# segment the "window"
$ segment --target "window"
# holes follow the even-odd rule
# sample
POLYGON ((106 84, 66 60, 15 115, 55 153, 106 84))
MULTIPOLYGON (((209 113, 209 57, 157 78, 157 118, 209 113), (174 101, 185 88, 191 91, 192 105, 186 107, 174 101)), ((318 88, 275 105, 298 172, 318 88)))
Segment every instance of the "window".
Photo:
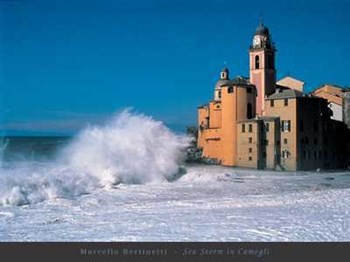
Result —
POLYGON ((291 121, 289 120, 282 120, 282 124, 281 126, 282 132, 290 132, 291 130, 291 121))
POLYGON ((288 142, 287 138, 284 138, 284 144, 288 144, 288 142))
POLYGON ((260 65, 260 59, 258 55, 256 55, 255 58, 255 69, 259 69, 260 65))
POLYGON ((270 106, 273 107, 274 107, 274 100, 270 100, 270 106))
POLYGON ((228 93, 233 93, 233 87, 229 87, 228 89, 228 93))
POLYGON ((269 140, 266 139, 265 141, 265 145, 268 145, 269 144, 269 140))
POLYGON ((249 87, 246 88, 247 92, 248 93, 252 93, 252 89, 249 87))
POLYGON ((266 158, 267 155, 266 152, 263 152, 263 158, 266 158))
POLYGON ((304 150, 302 154, 302 158, 305 159, 306 157, 306 151, 304 150))
POLYGON ((318 143, 318 139, 316 138, 314 138, 314 145, 317 145, 318 143))
POLYGON ((299 128, 300 132, 303 132, 304 130, 304 125, 303 120, 300 119, 299 124, 299 128))
POLYGON ((252 137, 248 137, 250 138, 248 140, 251 145, 252 142, 252 137))
POLYGON ((301 144, 304 144, 304 138, 301 138, 301 144))
POLYGON ((216 108, 219 109, 220 107, 220 105, 217 105, 216 108))
POLYGON ((248 103, 247 106, 247 119, 251 119, 253 116, 252 104, 250 103, 248 103))
POLYGON ((249 153, 252 153, 252 148, 249 148, 249 153))
POLYGON ((316 161, 317 157, 317 151, 314 151, 314 158, 316 161))
POLYGON ((265 126, 265 131, 268 132, 269 132, 269 123, 266 123, 265 126))
POLYGON ((289 157, 290 155, 290 154, 287 150, 283 150, 282 153, 282 158, 284 158, 284 159, 289 157))
POLYGON ((323 158, 322 157, 322 153, 323 152, 319 151, 318 154, 319 159, 323 158))
POLYGON ((221 98, 221 91, 219 91, 218 94, 218 98, 221 98))
POLYGON ((311 158, 311 154, 310 150, 308 150, 307 154, 308 156, 309 161, 311 158))
POLYGON ((251 161, 252 161, 252 157, 249 157, 248 160, 251 161))
POLYGON ((280 145, 280 140, 277 140, 276 144, 279 145, 280 145))
POLYGON ((245 133, 245 124, 242 124, 242 133, 245 133))
POLYGON ((252 124, 249 124, 249 131, 251 134, 252 130, 252 124))
POLYGON ((284 106, 288 106, 288 99, 284 99, 284 106))
POLYGON ((314 121, 313 126, 314 131, 317 132, 318 132, 318 121, 314 121))

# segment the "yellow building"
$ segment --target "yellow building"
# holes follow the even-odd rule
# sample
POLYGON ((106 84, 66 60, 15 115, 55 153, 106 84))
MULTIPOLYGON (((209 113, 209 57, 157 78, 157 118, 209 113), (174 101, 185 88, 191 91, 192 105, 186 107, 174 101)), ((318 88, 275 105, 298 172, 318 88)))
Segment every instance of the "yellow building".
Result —
POLYGON ((344 123, 330 119, 331 113, 327 105, 327 100, 320 97, 308 95, 302 92, 304 82, 290 77, 282 79, 276 85, 275 53, 276 51, 268 29, 261 23, 256 30, 249 51, 250 79, 238 76, 230 80, 229 71, 226 67, 220 73, 220 77, 214 89, 214 99, 208 103, 198 108, 198 134, 197 147, 202 149, 202 157, 211 159, 223 165, 265 169, 296 170, 300 169, 305 170, 321 168, 340 168, 347 153, 342 141, 345 137, 346 127, 344 123))
MULTIPOLYGON (((198 108, 198 120, 199 126, 198 147, 203 148, 203 157, 211 158, 224 165, 232 166, 236 166, 237 146, 237 123, 242 120, 251 118, 255 116, 255 108, 256 90, 255 86, 250 84, 243 78, 237 77, 233 80, 227 81, 221 77, 215 89, 214 100, 205 105, 198 108)), ((228 76, 228 71, 227 69, 220 72, 222 73, 226 71, 228 76)))

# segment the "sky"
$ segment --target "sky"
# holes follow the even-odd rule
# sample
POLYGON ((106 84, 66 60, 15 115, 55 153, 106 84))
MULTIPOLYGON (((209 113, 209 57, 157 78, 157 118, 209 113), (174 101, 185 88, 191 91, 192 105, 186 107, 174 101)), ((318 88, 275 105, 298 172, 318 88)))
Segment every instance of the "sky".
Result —
POLYGON ((309 91, 327 82, 343 86, 350 86, 348 69, 345 64, 350 61, 349 43, 350 39, 350 19, 348 15, 350 0, 293 1, 273 0, 269 1, 197 0, 58 0, 0 0, 0 129, 3 134, 51 133, 64 134, 73 133, 82 128, 88 123, 100 123, 115 113, 130 107, 136 112, 152 116, 173 128, 181 129, 188 125, 195 125, 197 116, 196 107, 212 99, 214 86, 224 65, 230 69, 230 76, 240 75, 249 76, 248 49, 261 15, 264 23, 270 30, 278 51, 276 55, 277 79, 290 75, 306 82, 306 90, 309 91))

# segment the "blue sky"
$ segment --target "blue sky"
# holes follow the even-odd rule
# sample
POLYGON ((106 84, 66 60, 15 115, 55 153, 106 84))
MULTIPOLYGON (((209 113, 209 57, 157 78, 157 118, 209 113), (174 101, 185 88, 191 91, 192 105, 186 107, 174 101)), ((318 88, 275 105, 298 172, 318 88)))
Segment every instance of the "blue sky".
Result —
POLYGON ((179 127, 196 123, 196 107, 212 98, 214 85, 224 64, 229 67, 231 76, 238 74, 248 76, 248 48, 262 11, 265 23, 269 28, 278 50, 276 59, 279 78, 289 74, 305 81, 308 91, 325 82, 346 86, 350 85, 347 65, 350 60, 350 20, 348 13, 350 2, 346 0, 330 1, 286 1, 174 0, 113 0, 58 0, 0 0, 0 128, 8 133, 44 132, 71 133, 89 123, 99 123, 112 114, 128 107, 163 121, 170 126, 179 127))

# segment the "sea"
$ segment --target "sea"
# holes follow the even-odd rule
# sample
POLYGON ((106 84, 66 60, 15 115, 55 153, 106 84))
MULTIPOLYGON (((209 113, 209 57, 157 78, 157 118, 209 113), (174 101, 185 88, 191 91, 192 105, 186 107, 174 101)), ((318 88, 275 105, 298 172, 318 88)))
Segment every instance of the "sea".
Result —
POLYGON ((104 124, 87 127, 71 137, 48 136, 16 137, 3 136, 0 140, 0 241, 24 242, 29 241, 172 241, 213 241, 217 242, 234 241, 350 241, 350 171, 284 172, 255 170, 190 163, 186 162, 186 149, 194 139, 184 134, 176 133, 152 117, 125 111, 112 117, 104 124))

